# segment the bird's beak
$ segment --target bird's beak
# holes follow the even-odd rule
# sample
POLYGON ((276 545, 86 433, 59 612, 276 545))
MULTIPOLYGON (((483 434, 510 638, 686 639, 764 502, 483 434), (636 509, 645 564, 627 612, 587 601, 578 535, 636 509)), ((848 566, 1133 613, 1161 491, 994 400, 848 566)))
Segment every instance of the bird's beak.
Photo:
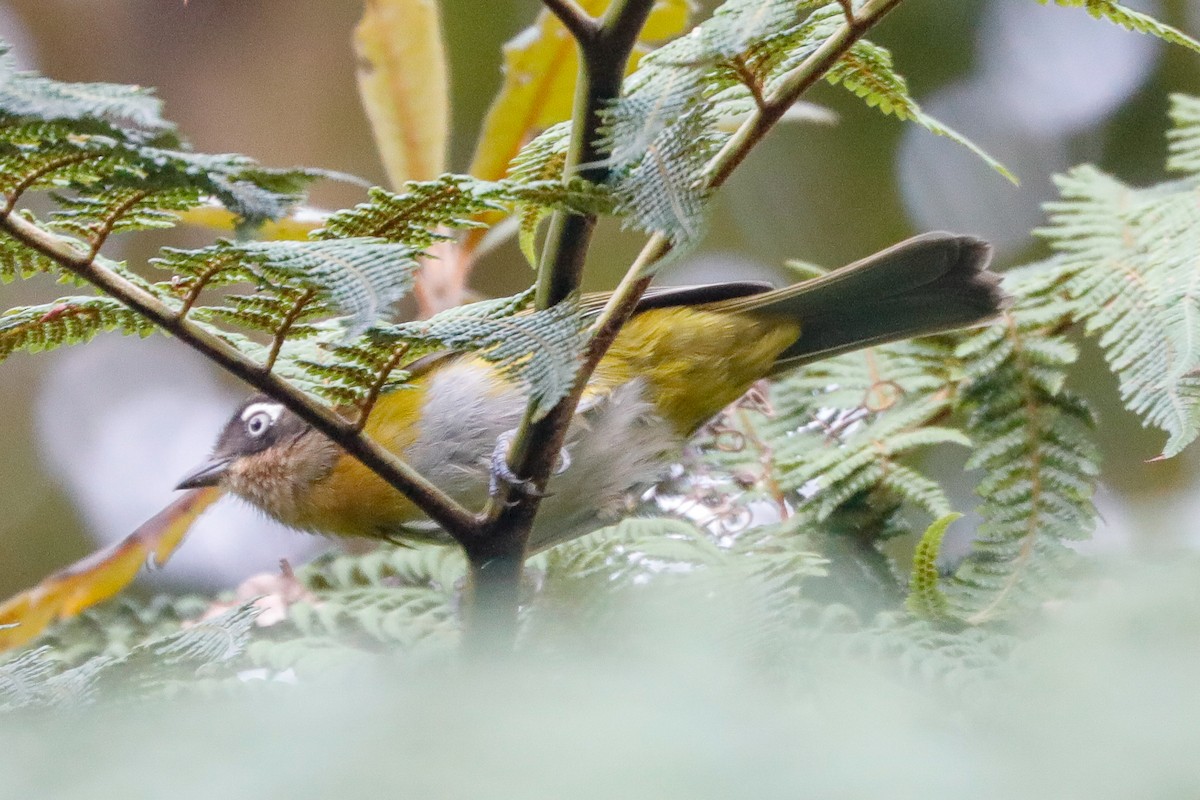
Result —
POLYGON ((212 458, 187 474, 176 486, 175 490, 193 489, 218 485, 221 479, 227 471, 232 459, 226 458, 212 458))

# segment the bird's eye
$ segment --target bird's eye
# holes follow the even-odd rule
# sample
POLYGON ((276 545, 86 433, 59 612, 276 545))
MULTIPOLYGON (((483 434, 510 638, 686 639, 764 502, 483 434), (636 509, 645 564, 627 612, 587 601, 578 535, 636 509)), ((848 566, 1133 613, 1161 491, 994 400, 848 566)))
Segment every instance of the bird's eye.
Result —
POLYGON ((258 412, 249 417, 245 423, 245 428, 248 434, 253 437, 259 437, 266 433, 273 423, 273 418, 268 412, 258 412))

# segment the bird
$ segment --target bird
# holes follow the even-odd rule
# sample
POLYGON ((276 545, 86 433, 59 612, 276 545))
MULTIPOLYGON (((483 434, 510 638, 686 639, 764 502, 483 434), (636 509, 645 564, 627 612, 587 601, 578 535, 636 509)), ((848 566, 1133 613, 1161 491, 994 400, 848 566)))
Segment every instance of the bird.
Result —
MULTIPOLYGON (((998 317, 1009 302, 998 275, 990 270, 991 246, 977 237, 935 231, 913 237, 856 262, 781 289, 757 281, 649 289, 590 376, 529 537, 528 553, 540 552, 609 523, 626 511, 630 494, 662 480, 695 432, 759 380, 859 348, 982 325, 998 317)), ((65 618, 114 594, 132 580, 142 562, 163 563, 182 540, 190 522, 224 493, 239 497, 290 527, 328 536, 372 539, 407 544, 453 541, 409 499, 275 399, 257 394, 240 405, 222 429, 208 458, 178 481, 182 496, 124 540, 58 572, 0 605, 0 650, 26 642, 54 619, 65 618)), ((366 420, 363 433, 398 456, 466 508, 482 508, 499 476, 514 479, 505 461, 507 446, 528 405, 524 389, 493 365, 467 351, 430 353, 405 366, 409 381, 379 398, 366 420)), ((580 299, 585 314, 597 314, 609 296, 597 293, 580 299)))
MULTIPOLYGON (((918 236, 821 277, 777 289, 752 281, 654 289, 647 293, 590 378, 529 539, 530 553, 539 552, 612 521, 625 509, 631 492, 657 483, 696 430, 765 377, 864 346, 977 325, 996 317, 1006 301, 997 275, 988 270, 990 247, 978 238, 938 232, 918 236)), ((241 404, 221 433, 210 457, 180 481, 177 489, 216 487, 250 502, 284 524, 310 533, 409 542, 451 542, 411 501, 277 401, 260 394, 241 404)), ((410 366, 407 387, 381 397, 368 418, 364 431, 469 509, 483 506, 499 470, 511 481, 503 456, 527 405, 523 389, 486 361, 463 351, 428 355, 410 366)), ((597 294, 583 298, 584 309, 598 310, 608 296, 597 294)))

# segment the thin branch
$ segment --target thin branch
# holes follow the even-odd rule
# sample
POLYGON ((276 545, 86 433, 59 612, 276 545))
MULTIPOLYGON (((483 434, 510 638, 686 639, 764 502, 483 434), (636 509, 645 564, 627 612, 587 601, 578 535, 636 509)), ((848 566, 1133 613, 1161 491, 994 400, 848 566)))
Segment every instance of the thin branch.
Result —
POLYGON ((858 20, 854 12, 852 0, 837 0, 842 9, 848 24, 854 26, 858 25, 858 20))
MULTIPOLYGON (((581 56, 573 110, 571 136, 563 176, 577 175, 600 185, 607 180, 608 170, 598 134, 601 123, 601 112, 619 95, 627 64, 637 37, 653 6, 653 0, 613 0, 595 36, 588 40, 578 39, 581 56)), ((596 215, 582 215, 559 212, 551 219, 537 278, 537 308, 544 309, 559 303, 578 290, 596 219, 596 215)))
POLYGON ((613 0, 607 9, 600 23, 600 28, 597 40, 602 42, 609 55, 620 62, 623 77, 624 64, 637 41, 638 37, 645 25, 654 3, 641 0, 613 0))
POLYGON ((105 268, 71 242, 46 231, 17 214, 0 214, 0 228, 18 241, 46 256, 148 319, 232 374, 274 398, 408 497, 425 513, 457 540, 470 540, 476 535, 478 519, 396 456, 356 430, 354 426, 331 410, 314 402, 299 389, 272 373, 263 372, 262 367, 221 338, 180 315, 177 311, 140 287, 105 268))
POLYGON ((767 103, 763 93, 762 81, 749 67, 743 57, 739 55, 730 62, 732 67, 738 78, 751 93, 757 108, 761 110, 767 103))
POLYGON ((828 39, 802 62, 781 78, 776 89, 754 113, 745 121, 705 168, 704 177, 706 186, 711 189, 721 186, 741 163, 753 148, 796 102, 802 94, 823 77, 834 64, 871 29, 903 0, 869 0, 851 21, 847 21, 828 39))
POLYGON ((588 42, 595 38, 599 29, 599 23, 592 17, 574 0, 542 0, 543 4, 551 13, 555 15, 577 41, 581 42, 588 42))

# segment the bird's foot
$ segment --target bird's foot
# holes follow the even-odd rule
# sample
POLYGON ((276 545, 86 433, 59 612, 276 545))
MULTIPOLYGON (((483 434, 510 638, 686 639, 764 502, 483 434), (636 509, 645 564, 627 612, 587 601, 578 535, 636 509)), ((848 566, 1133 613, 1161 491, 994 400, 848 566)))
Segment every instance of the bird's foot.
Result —
MULTIPOLYGON (((489 487, 490 495, 494 497, 499 495, 503 486, 509 486, 528 496, 544 497, 548 495, 539 489, 533 481, 519 477, 508 463, 508 454, 516 434, 516 429, 503 432, 497 437, 496 444, 491 457, 491 473, 489 487)), ((560 450, 553 472, 555 476, 567 470, 571 464, 571 456, 565 447, 560 450)))

